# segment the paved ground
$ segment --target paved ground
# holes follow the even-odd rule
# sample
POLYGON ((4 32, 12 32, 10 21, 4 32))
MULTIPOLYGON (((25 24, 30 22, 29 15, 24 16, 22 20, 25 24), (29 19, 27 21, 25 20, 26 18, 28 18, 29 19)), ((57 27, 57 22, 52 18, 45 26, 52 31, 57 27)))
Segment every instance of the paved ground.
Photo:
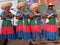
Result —
MULTIPOLYGON (((60 45, 60 40, 58 41, 53 41, 55 42, 50 41, 46 41, 46 40, 41 41, 37 40, 36 42, 32 42, 33 44, 34 45, 60 45)), ((9 40, 7 44, 8 45, 33 45, 31 43, 29 44, 30 41, 20 40, 9 40)), ((3 45, 4 40, 2 38, 0 41, 0 45, 3 45)))
MULTIPOLYGON (((55 41, 48 41, 43 38, 41 42, 38 38, 37 36, 37 40, 35 42, 31 41, 33 43, 31 44, 30 41, 22 40, 17 40, 19 39, 13 40, 8 40, 8 41, 7 45, 56 45, 60 45, 60 37, 59 40, 55 41)), ((4 39, 0 39, 0 45, 3 45, 4 39)))

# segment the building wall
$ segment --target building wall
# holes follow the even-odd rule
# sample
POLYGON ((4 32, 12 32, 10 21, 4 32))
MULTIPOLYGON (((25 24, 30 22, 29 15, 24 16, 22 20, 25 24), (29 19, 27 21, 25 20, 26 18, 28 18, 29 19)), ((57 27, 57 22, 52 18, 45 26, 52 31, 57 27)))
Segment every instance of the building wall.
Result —
POLYGON ((26 0, 18 0, 18 2, 23 1, 28 1, 26 0))

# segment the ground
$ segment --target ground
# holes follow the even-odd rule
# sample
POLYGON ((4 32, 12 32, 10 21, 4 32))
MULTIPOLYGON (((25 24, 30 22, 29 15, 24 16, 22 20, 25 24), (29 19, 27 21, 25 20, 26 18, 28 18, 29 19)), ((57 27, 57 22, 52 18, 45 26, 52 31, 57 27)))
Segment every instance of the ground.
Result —
MULTIPOLYGON (((31 41, 21 40, 15 39, 17 40, 9 40, 7 44, 8 45, 32 45, 33 44, 34 45, 60 45, 60 40, 56 41, 52 42, 54 41, 47 41, 43 39, 42 41, 37 40, 36 42, 32 42, 31 40, 32 44, 30 42, 31 41)), ((0 39, 0 45, 3 45, 4 39, 0 39)))

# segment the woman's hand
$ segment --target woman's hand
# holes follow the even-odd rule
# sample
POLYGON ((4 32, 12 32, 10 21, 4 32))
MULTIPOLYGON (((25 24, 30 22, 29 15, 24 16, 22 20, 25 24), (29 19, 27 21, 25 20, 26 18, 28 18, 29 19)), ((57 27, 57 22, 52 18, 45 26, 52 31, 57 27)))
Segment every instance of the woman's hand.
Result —
POLYGON ((16 16, 16 20, 17 19, 23 18, 23 15, 20 15, 16 16))
POLYGON ((31 20, 34 16, 35 15, 29 15, 29 17, 31 20))
POLYGON ((53 14, 52 16, 57 17, 57 14, 53 14))
POLYGON ((2 16, 1 19, 6 19, 6 16, 2 16))
POLYGON ((11 14, 12 17, 14 17, 14 14, 11 14))

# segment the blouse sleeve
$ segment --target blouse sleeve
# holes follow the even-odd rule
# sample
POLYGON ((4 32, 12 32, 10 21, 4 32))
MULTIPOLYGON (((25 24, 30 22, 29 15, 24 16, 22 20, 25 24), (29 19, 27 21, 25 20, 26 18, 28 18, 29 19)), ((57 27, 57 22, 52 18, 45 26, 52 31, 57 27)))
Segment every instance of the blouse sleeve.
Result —
POLYGON ((21 15, 21 12, 17 11, 16 14, 17 16, 21 15))
POLYGON ((32 12, 28 13, 31 15, 34 13, 32 12))
POLYGON ((0 14, 3 16, 5 16, 6 15, 4 11, 0 14))

